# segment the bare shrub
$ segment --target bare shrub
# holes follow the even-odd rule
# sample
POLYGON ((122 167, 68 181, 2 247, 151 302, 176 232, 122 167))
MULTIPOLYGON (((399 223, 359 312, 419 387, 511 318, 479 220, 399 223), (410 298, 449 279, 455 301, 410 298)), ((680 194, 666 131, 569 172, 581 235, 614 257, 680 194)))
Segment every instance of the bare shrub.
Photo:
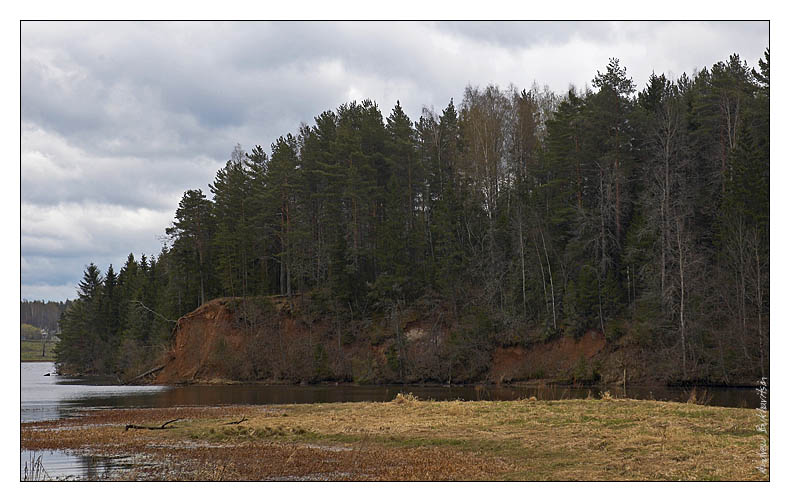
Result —
POLYGON ((396 404, 413 404, 419 402, 419 399, 411 393, 401 393, 399 392, 393 400, 392 402, 396 404))

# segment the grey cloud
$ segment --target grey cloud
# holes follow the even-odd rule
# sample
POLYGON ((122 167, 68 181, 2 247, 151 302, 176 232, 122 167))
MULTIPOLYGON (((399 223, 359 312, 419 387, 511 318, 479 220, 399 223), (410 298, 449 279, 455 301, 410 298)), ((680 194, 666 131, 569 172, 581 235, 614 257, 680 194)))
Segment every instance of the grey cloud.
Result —
POLYGON ((76 297, 76 290, 75 283, 69 282, 62 284, 43 283, 37 284, 23 284, 21 290, 21 299, 32 301, 35 300, 49 300, 62 301, 66 299, 71 299, 76 297))
POLYGON ((438 28, 454 35, 507 48, 526 48, 537 45, 556 45, 565 43, 576 37, 586 40, 604 42, 612 40, 615 35, 611 22, 571 21, 507 21, 503 22, 491 21, 453 21, 449 22, 436 23, 438 28))
POLYGON ((76 285, 87 263, 94 262, 104 271, 111 262, 118 271, 129 253, 155 255, 161 250, 163 242, 159 240, 171 219, 171 210, 157 212, 144 209, 130 209, 117 206, 90 204, 64 204, 53 206, 39 206, 23 203, 21 239, 23 290, 28 286, 49 284, 60 285, 68 283, 76 285))
MULTIPOLYGON (((355 84, 355 75, 376 75, 379 81, 409 80, 424 88, 453 76, 454 71, 443 71, 442 57, 419 37, 398 37, 398 30, 407 29, 418 35, 426 35, 429 26, 386 23, 339 25, 311 23, 243 23, 224 25, 227 31, 202 23, 152 24, 171 33, 175 42, 163 49, 162 35, 147 24, 110 23, 111 35, 105 29, 93 30, 66 27, 58 38, 61 22, 31 25, 30 31, 53 30, 45 42, 70 48, 47 53, 46 63, 35 59, 37 51, 23 26, 23 116, 65 135, 85 149, 116 155, 132 154, 143 157, 186 155, 191 149, 212 144, 211 155, 220 161, 235 139, 227 137, 227 129, 242 126, 272 137, 284 131, 272 131, 268 125, 274 122, 296 124, 325 109, 335 107, 347 99, 348 86, 355 84), (326 79, 320 68, 339 61, 348 81, 342 83, 326 79)), ((454 87, 444 86, 441 103, 448 101, 454 87)), ((413 109, 418 112, 423 103, 415 103, 413 109)))
POLYGON ((23 201, 36 204, 57 205, 63 203, 85 203, 90 202, 112 204, 125 207, 147 207, 157 209, 164 209, 172 204, 173 194, 181 194, 187 187, 198 187, 208 182, 217 168, 216 162, 198 153, 188 158, 160 159, 157 163, 145 158, 100 155, 69 145, 66 139, 33 126, 27 127, 23 124, 22 139, 23 143, 22 162, 24 167, 21 178, 23 201))

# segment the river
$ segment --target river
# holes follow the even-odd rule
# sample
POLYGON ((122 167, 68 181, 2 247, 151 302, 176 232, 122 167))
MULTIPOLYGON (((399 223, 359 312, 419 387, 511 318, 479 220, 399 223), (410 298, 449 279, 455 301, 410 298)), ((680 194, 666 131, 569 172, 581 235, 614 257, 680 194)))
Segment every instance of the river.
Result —
MULTIPOLYGON (((477 387, 473 386, 357 385, 279 385, 257 384, 168 386, 121 386, 109 379, 93 378, 72 378, 56 375, 53 362, 21 363, 20 418, 22 422, 49 420, 69 417, 89 409, 110 408, 278 404, 327 402, 390 401, 400 392, 409 392, 422 399, 447 400, 513 400, 535 396, 541 400, 597 397, 607 390, 615 397, 677 401, 688 401, 690 389, 660 386, 622 388, 618 386, 590 387, 544 386, 499 386, 477 387)), ((26 470, 39 457, 50 479, 99 479, 117 469, 122 469, 130 463, 129 459, 91 457, 63 451, 33 452, 21 449, 21 480, 26 470)), ((703 396, 709 405, 716 406, 758 408, 760 404, 756 389, 740 388, 697 387, 696 396, 703 396)))

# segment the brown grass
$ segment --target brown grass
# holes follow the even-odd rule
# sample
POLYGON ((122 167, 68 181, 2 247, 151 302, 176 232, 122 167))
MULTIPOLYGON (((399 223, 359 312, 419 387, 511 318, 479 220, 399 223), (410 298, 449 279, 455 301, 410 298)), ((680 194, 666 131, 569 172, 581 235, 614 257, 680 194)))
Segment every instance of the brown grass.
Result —
POLYGON ((177 408, 134 410, 99 410, 79 418, 22 425, 22 447, 28 449, 57 449, 89 450, 94 454, 121 455, 142 454, 153 464, 123 474, 128 479, 243 480, 254 479, 359 480, 767 480, 757 469, 763 434, 756 431, 759 419, 754 410, 721 408, 679 403, 609 399, 598 400, 445 402, 421 401, 401 394, 390 403, 345 403, 248 407, 177 408), (172 418, 183 418, 171 430, 123 430, 126 423, 156 426, 172 418), (221 425, 243 417, 249 419, 237 425, 221 425))

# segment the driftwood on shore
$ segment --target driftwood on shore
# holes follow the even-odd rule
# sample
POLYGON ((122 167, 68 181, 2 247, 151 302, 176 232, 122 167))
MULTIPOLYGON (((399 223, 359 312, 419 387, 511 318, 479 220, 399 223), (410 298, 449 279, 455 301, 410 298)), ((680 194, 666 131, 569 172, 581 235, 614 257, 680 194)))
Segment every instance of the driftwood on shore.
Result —
POLYGON ((127 424, 125 427, 126 432, 130 429, 153 430, 162 430, 166 429, 168 425, 177 421, 182 420, 182 418, 175 418, 177 419, 170 420, 164 423, 160 426, 155 427, 147 426, 143 426, 132 424, 127 424))
POLYGON ((161 370, 166 366, 164 365, 160 365, 145 372, 131 379, 124 382, 124 385, 128 385, 147 376, 152 374, 161 370))
POLYGON ((242 417, 240 420, 236 421, 228 422, 221 425, 237 425, 248 420, 246 417, 242 417))

